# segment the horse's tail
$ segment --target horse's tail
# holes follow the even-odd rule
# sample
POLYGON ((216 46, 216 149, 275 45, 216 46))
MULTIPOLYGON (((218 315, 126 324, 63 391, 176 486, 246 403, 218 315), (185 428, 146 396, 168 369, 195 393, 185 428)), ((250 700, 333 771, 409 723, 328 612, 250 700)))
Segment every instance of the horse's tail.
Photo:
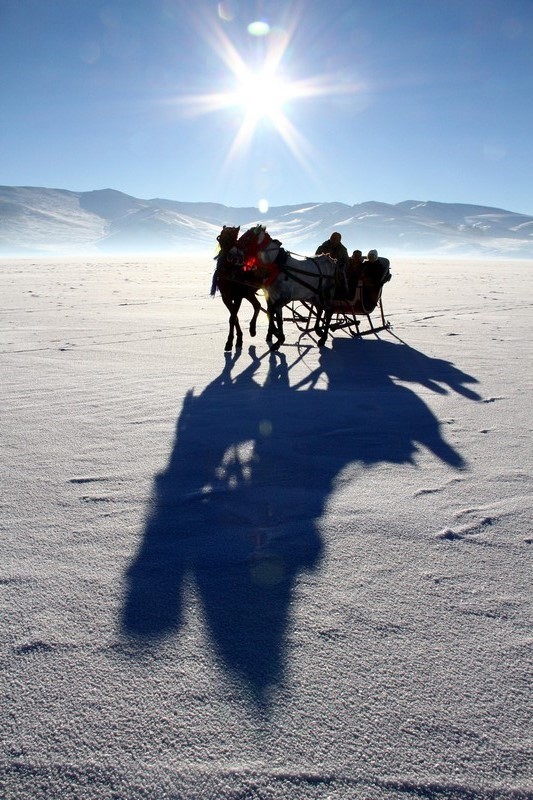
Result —
POLYGON ((210 294, 213 298, 215 296, 217 287, 217 279, 218 269, 216 268, 213 274, 211 287, 210 294))

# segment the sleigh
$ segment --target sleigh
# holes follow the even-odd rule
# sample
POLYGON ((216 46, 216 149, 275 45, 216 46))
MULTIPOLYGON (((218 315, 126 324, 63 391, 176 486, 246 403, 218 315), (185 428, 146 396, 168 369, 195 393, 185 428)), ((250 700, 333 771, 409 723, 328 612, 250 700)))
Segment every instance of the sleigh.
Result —
MULTIPOLYGON (((329 327, 330 332, 344 331, 355 338, 391 329, 391 324, 385 317, 382 298, 383 286, 392 278, 388 269, 379 287, 367 285, 361 278, 357 281, 353 295, 347 299, 334 299, 331 304, 331 319, 329 327)), ((310 333, 320 327, 320 311, 315 303, 309 301, 292 304, 292 316, 288 318, 295 323, 302 332, 310 333)))

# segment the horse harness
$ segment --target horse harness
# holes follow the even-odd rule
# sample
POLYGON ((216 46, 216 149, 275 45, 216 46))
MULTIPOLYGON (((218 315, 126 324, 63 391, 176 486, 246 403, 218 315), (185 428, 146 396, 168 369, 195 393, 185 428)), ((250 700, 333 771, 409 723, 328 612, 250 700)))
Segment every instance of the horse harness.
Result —
MULTIPOLYGON (((280 272, 284 274, 286 278, 292 280, 318 296, 321 304, 323 305, 325 292, 324 285, 330 276, 323 273, 319 258, 306 257, 315 264, 318 272, 318 288, 301 276, 316 278, 316 274, 308 270, 292 266, 288 267, 287 263, 290 253, 282 247, 280 240, 269 239, 264 249, 273 242, 279 249, 277 254, 273 261, 268 265, 270 274, 265 275, 261 280, 263 287, 267 287, 273 283, 280 272)), ((255 289, 255 284, 242 278, 247 274, 256 271, 258 275, 260 267, 256 264, 259 247, 257 252, 247 259, 243 255, 240 262, 233 262, 226 257, 226 266, 231 266, 226 277, 230 280, 255 289)), ((219 272, 221 266, 217 263, 215 275, 219 272)), ((267 268, 267 264, 262 264, 262 268, 267 268)))
POLYGON ((313 292, 316 292, 322 304, 324 300, 324 284, 327 278, 336 276, 331 276, 327 275, 322 271, 319 259, 310 256, 306 259, 311 261, 316 265, 318 272, 318 290, 310 283, 298 276, 300 275, 316 277, 314 273, 292 266, 287 268, 286 263, 290 253, 280 246, 279 252, 274 261, 277 265, 280 271, 295 282, 299 284, 313 292))

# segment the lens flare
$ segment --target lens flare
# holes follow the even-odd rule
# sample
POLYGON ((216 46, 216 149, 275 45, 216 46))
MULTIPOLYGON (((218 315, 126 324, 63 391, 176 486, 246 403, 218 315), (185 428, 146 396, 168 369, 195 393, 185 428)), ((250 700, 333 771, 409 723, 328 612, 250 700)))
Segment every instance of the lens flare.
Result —
POLYGON ((248 25, 247 29, 250 35, 260 37, 268 35, 270 31, 270 27, 268 23, 264 21, 254 21, 248 25))

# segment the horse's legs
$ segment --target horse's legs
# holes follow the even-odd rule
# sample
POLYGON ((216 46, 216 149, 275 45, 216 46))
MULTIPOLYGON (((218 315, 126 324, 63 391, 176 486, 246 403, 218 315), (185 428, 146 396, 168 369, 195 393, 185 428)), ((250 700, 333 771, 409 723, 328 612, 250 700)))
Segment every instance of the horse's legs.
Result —
POLYGON ((275 332, 274 312, 270 303, 267 300, 268 331, 267 329, 266 342, 268 343, 272 342, 273 337, 276 331, 275 332))
POLYGON ((329 308, 324 310, 324 325, 319 339, 318 340, 318 346, 321 347, 325 345, 328 335, 331 321, 333 313, 333 308, 329 308))
POLYGON ((322 314, 324 310, 322 306, 318 305, 316 307, 316 319, 315 324, 313 329, 315 333, 319 334, 321 332, 320 323, 322 316, 322 314))
POLYGON ((272 342, 272 334, 276 337, 277 341, 271 345, 270 350, 273 351, 277 351, 285 340, 283 329, 283 307, 273 310, 271 307, 269 313, 269 330, 267 336, 267 342, 272 342), (272 327, 272 333, 271 330, 271 325, 272 327))
POLYGON ((259 313, 261 309, 261 305, 254 293, 253 295, 248 298, 253 307, 254 311, 249 327, 249 332, 251 337, 255 337, 256 333, 256 324, 259 313))
POLYGON ((242 298, 235 298, 233 305, 233 322, 236 334, 236 341, 235 345, 236 349, 241 349, 243 344, 243 334, 240 325, 238 317, 238 313, 242 302, 242 298))
POLYGON ((230 314, 229 321, 229 330, 228 337, 226 343, 224 347, 224 351, 228 352, 232 350, 234 333, 233 312, 232 309, 233 301, 222 295, 222 299, 228 310, 230 314))
POLYGON ((242 348, 243 337, 238 318, 238 312, 241 304, 241 300, 230 300, 226 298, 223 298, 224 302, 230 313, 229 324, 229 334, 224 349, 227 352, 232 350, 234 337, 234 333, 236 333, 236 348, 238 349, 242 348))
POLYGON ((270 307, 270 302, 269 304, 267 300, 267 306, 268 328, 266 338, 266 342, 271 342, 274 334, 274 321, 272 315, 273 313, 270 307))

